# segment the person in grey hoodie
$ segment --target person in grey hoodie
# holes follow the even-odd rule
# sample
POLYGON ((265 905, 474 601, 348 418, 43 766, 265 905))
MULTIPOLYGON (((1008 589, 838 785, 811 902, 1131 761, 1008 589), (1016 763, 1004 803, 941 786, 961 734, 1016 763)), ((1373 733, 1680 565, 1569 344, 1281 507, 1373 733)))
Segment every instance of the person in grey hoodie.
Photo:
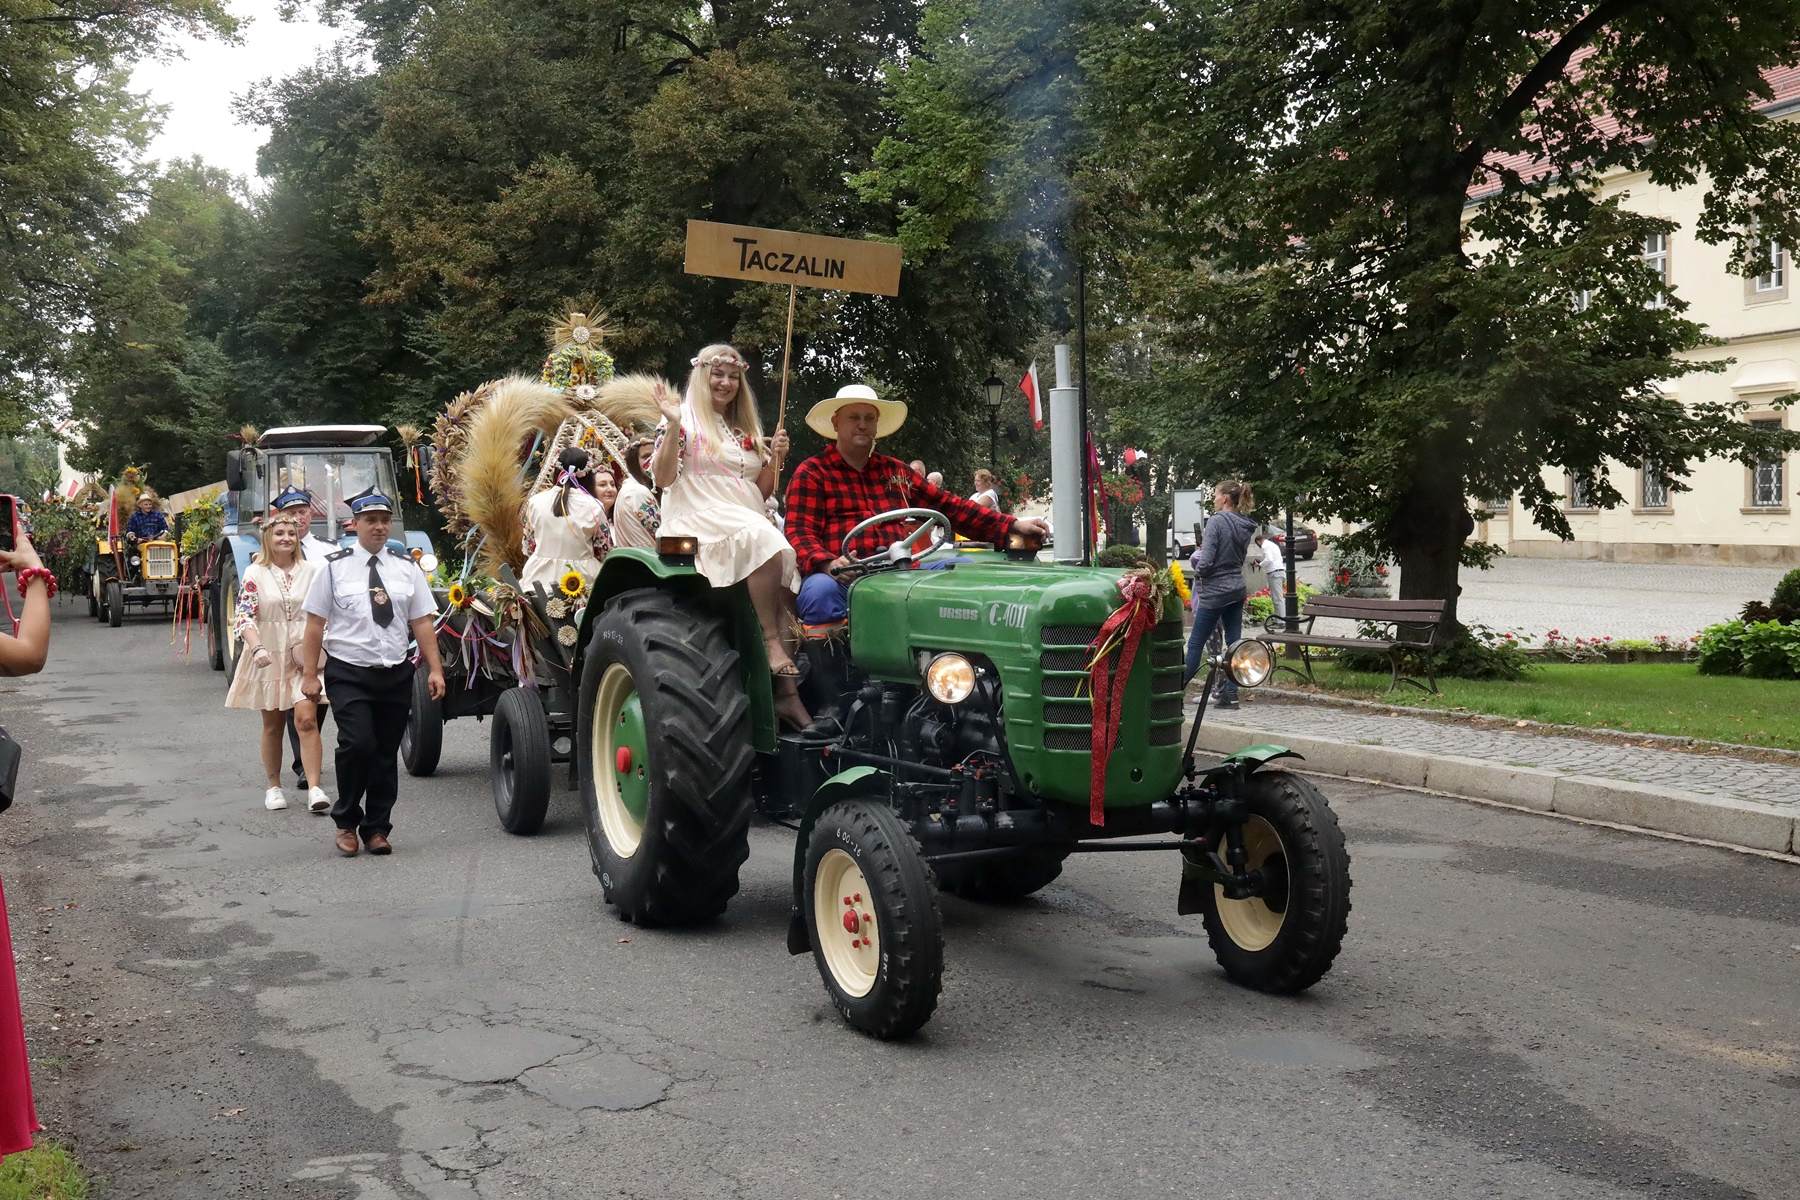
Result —
MULTIPOLYGON (((1255 505, 1251 487, 1232 479, 1216 486, 1214 494, 1214 512, 1204 527, 1201 544, 1193 557, 1192 607, 1195 617, 1187 649, 1184 682, 1197 675, 1209 637, 1222 623, 1227 646, 1240 638, 1246 594, 1243 571, 1248 547, 1258 526, 1246 513, 1255 505)), ((1237 688, 1227 675, 1221 683, 1219 708, 1236 707, 1237 688)))

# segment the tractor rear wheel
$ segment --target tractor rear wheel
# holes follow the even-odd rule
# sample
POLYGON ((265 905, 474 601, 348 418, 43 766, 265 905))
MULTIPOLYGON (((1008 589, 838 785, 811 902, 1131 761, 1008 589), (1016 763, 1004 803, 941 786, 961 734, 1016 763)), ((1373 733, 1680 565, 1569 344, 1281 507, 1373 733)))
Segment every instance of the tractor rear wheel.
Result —
POLYGON ((1232 981, 1260 991, 1290 995, 1313 985, 1328 971, 1346 935, 1350 900, 1349 857, 1341 830, 1325 796, 1309 781, 1291 773, 1270 770, 1250 776, 1246 790, 1248 815, 1242 827, 1249 868, 1263 875, 1261 895, 1232 900, 1217 883, 1204 890, 1200 913, 1214 954, 1232 981))
POLYGON ((1060 876, 1069 848, 1060 846, 1031 847, 1016 855, 934 866, 940 888, 965 900, 992 903, 1020 900, 1042 889, 1060 876))
POLYGON ((234 558, 227 554, 221 556, 220 574, 217 586, 218 602, 214 615, 221 660, 225 674, 225 686, 229 689, 236 672, 242 644, 234 629, 240 582, 234 558))
POLYGON ((435 771, 441 756, 444 722, 442 701, 431 697, 428 686, 428 671, 421 662, 415 669, 412 685, 412 703, 401 743, 401 760, 409 775, 417 777, 429 776, 435 771))
POLYGON ((739 888, 738 871, 748 855, 748 830, 753 804, 749 778, 753 757, 748 700, 739 673, 739 661, 720 618, 665 590, 643 587, 612 596, 594 622, 583 660, 578 700, 576 757, 592 862, 606 898, 625 920, 653 926, 690 924, 718 916, 739 888))
POLYGON ((523 836, 537 833, 543 824, 551 796, 552 780, 551 741, 543 703, 536 690, 516 686, 501 694, 493 715, 490 743, 490 775, 496 811, 503 828, 510 833, 523 836))
POLYGON ((92 618, 100 619, 101 614, 99 596, 99 586, 97 578, 90 575, 87 580, 87 589, 88 615, 92 618))
POLYGON ((124 610, 123 590, 119 581, 111 580, 106 583, 104 593, 104 606, 108 625, 115 628, 122 625, 124 610))
POLYGON ((943 958, 941 920, 930 875, 912 837, 886 804, 868 800, 846 800, 830 806, 815 822, 808 844, 805 871, 805 916, 816 963, 834 1005, 851 1025, 880 1039, 901 1038, 918 1030, 933 1013, 941 993, 943 958))

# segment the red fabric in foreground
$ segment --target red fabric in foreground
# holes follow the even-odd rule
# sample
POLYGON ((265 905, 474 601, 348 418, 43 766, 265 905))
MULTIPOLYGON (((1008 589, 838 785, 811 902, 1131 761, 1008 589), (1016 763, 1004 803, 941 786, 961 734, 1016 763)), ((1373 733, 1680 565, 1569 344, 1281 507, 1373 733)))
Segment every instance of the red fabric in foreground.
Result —
POLYGON ((29 1149, 33 1146, 32 1134, 41 1127, 37 1121, 30 1084, 26 1045, 9 928, 7 923, 3 886, 0 886, 0 1157, 29 1149))
POLYGON ((1155 625, 1158 614, 1154 589, 1147 575, 1132 572, 1117 582, 1124 601, 1107 619, 1087 649, 1094 658, 1090 671, 1093 719, 1090 752, 1090 823, 1097 827, 1105 825, 1105 777, 1110 757, 1118 743, 1126 688, 1141 639, 1155 625), (1101 657, 1100 650, 1116 639, 1123 643, 1101 657))

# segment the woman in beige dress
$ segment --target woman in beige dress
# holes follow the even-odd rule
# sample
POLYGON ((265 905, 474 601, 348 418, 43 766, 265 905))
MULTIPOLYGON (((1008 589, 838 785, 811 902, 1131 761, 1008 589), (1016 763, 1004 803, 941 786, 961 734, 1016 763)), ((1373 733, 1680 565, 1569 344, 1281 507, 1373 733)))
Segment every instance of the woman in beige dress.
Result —
POLYGON ((613 543, 609 520, 611 503, 616 494, 610 473, 595 470, 588 450, 571 446, 561 451, 556 486, 537 493, 527 502, 525 544, 527 560, 519 576, 521 585, 528 590, 540 585, 553 595, 562 576, 571 569, 580 574, 585 584, 591 584, 613 543))
POLYGON ((776 713, 786 723, 803 728, 811 719, 797 693, 798 670, 782 637, 799 579, 793 549, 768 520, 764 503, 773 490, 790 443, 784 428, 764 439, 754 396, 744 376, 745 362, 730 345, 714 344, 696 355, 684 398, 679 400, 665 388, 658 389, 657 402, 665 417, 651 461, 653 480, 663 490, 660 535, 696 537, 698 544, 696 567, 717 588, 745 581, 763 633, 769 664, 776 678, 776 713))
POLYGON ((308 809, 315 813, 329 812, 331 800, 319 785, 322 751, 316 704, 301 695, 303 633, 306 619, 301 607, 310 582, 322 563, 305 558, 300 547, 301 523, 292 513, 278 512, 269 518, 262 530, 262 552, 247 569, 240 590, 233 626, 243 646, 226 701, 227 708, 258 710, 262 717, 260 749, 267 780, 264 805, 271 812, 288 806, 279 782, 288 712, 292 710, 308 787, 308 809))

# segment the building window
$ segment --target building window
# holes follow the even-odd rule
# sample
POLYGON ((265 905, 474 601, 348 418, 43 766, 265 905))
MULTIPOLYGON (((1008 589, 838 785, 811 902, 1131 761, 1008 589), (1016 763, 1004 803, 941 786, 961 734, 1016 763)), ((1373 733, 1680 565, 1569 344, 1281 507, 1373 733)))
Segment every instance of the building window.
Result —
POLYGON ((1647 510, 1671 508, 1671 491, 1668 478, 1654 462, 1646 461, 1642 466, 1640 477, 1639 507, 1647 510))
MULTIPOLYGON (((1748 508, 1787 509, 1784 455, 1778 452, 1756 462, 1750 471, 1748 508)), ((1753 420, 1751 424, 1759 428, 1782 429, 1782 421, 1778 418, 1753 420)))
POLYGON ((1567 508, 1571 510, 1593 510, 1595 506, 1587 481, 1569 473, 1566 477, 1566 486, 1567 508))
POLYGON ((1789 257, 1784 247, 1775 239, 1762 236, 1753 222, 1751 229, 1752 249, 1750 271, 1755 273, 1747 277, 1745 283, 1747 302, 1762 302, 1786 299, 1788 292, 1788 275, 1789 257))
POLYGON ((1642 260, 1655 274, 1662 289, 1649 303, 1651 309, 1664 309, 1668 304, 1667 290, 1670 281, 1669 266, 1669 236, 1664 233, 1650 234, 1645 238, 1642 249, 1642 260))

